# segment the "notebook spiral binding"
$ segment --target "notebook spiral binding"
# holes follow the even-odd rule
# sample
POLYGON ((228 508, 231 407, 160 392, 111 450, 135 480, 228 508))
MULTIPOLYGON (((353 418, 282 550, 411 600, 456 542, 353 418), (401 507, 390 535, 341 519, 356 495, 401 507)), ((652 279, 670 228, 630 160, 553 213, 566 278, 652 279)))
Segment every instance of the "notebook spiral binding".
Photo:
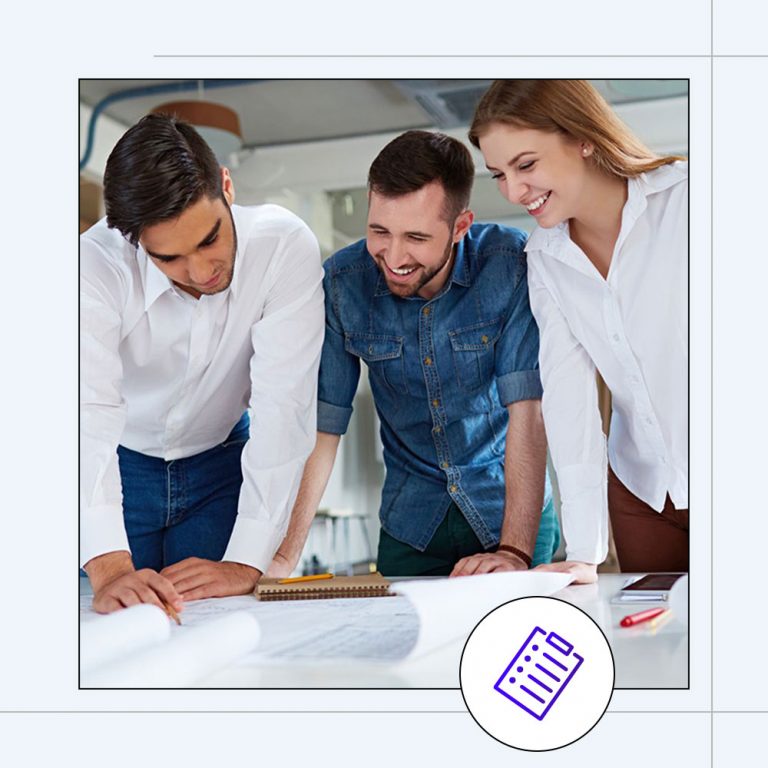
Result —
POLYGON ((290 593, 280 592, 260 592, 259 599, 263 601, 278 600, 292 600, 317 599, 347 597, 394 597, 395 594, 387 590, 370 590, 347 588, 344 588, 332 591, 326 590, 321 592, 317 591, 303 590, 290 593))

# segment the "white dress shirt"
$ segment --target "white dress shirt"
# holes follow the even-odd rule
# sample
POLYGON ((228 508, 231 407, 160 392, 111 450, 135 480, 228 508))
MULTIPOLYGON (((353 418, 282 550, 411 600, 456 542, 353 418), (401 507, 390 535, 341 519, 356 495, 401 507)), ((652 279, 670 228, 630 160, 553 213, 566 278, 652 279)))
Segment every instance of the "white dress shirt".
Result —
POLYGON ((121 483, 116 449, 118 444, 150 456, 173 460, 197 454, 223 442, 248 407, 251 413, 250 437, 242 453, 243 480, 235 525, 223 559, 243 563, 265 571, 284 535, 306 459, 315 445, 317 373, 324 331, 323 274, 317 240, 297 216, 275 205, 231 208, 238 240, 232 283, 225 291, 197 299, 175 287, 140 247, 133 247, 120 233, 100 221, 81 236, 81 563, 113 550, 130 550, 123 520, 121 483))
POLYGON ((628 195, 607 278, 603 278, 581 249, 570 239, 568 222, 532 233, 527 246, 531 306, 541 333, 540 366, 544 391, 542 405, 549 446, 559 483, 567 559, 599 563, 606 558, 608 544, 607 473, 605 438, 601 427, 594 372, 597 368, 612 394, 612 414, 607 451, 611 467, 624 486, 659 513, 668 494, 677 509, 688 507, 688 310, 687 306, 688 212, 687 162, 677 162, 628 180, 628 195))

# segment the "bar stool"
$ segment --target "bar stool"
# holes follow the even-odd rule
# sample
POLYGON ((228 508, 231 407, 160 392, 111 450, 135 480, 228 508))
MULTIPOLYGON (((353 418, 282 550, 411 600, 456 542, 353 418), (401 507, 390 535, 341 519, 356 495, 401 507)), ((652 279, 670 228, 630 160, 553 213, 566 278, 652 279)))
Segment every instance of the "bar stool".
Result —
POLYGON ((374 563, 374 557, 366 525, 366 515, 349 509, 337 508, 324 508, 318 510, 315 519, 323 522, 325 529, 327 551, 332 564, 333 573, 338 573, 342 565, 346 566, 346 570, 351 571, 353 561, 350 531, 351 521, 356 521, 365 547, 365 555, 369 563, 374 563))

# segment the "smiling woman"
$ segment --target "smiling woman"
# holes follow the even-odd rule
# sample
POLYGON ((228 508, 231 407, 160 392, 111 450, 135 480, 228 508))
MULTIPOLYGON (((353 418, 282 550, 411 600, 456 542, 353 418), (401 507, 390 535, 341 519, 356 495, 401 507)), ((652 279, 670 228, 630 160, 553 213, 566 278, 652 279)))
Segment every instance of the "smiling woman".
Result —
POLYGON ((541 333, 540 364, 544 393, 542 404, 549 444, 560 486, 568 561, 597 565, 607 553, 609 508, 621 568, 629 571, 688 570, 687 335, 687 163, 680 157, 655 155, 634 136, 586 80, 512 80, 495 82, 479 102, 468 137, 481 152, 505 199, 524 207, 538 225, 527 244, 530 303, 541 333), (598 370, 612 393, 613 410, 607 447, 601 428, 595 381, 598 370))

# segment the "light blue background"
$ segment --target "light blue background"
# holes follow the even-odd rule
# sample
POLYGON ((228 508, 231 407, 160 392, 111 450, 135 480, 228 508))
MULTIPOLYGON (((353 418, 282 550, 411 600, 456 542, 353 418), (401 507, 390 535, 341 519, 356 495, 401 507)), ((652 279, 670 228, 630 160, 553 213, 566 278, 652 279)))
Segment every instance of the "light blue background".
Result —
MULTIPOLYGON (((446 2, 439 6, 409 2, 309 4, 187 3, 184 11, 140 0, 118 17, 114 7, 92 1, 49 11, 29 2, 4 21, 10 46, 4 49, 2 144, 5 212, 1 314, 3 347, 2 533, 0 543, 6 587, 0 644, 0 736, 5 752, 32 766, 53 762, 63 754, 90 755, 112 766, 240 764, 318 765, 358 761, 370 767, 414 764, 420 756, 447 766, 510 759, 521 765, 582 767, 614 760, 624 768, 654 764, 648 750, 664 757, 655 764, 709 765, 714 710, 716 765, 740 755, 756 755, 768 716, 724 714, 736 710, 768 710, 768 664, 750 654, 762 643, 762 579, 768 528, 764 497, 766 417, 764 343, 768 262, 763 235, 766 105, 759 101, 768 71, 766 59, 712 58, 709 2, 645 0, 629 18, 628 4, 550 0, 546 5, 446 2), (476 727, 456 691, 182 691, 78 692, 76 667, 77 359, 76 239, 77 77, 376 77, 407 77, 569 76, 574 77, 691 77, 691 352, 692 580, 691 691, 617 691, 609 713, 586 738, 556 753, 513 753, 476 727), (527 55, 531 58, 239 59, 155 58, 161 53, 445 54, 527 55), (715 200, 714 305, 710 295, 711 189, 715 200), (714 188, 710 180, 712 74, 716 99, 714 188), (714 565, 715 677, 712 682, 710 566, 714 565), (713 476, 716 517, 713 562, 709 515, 713 476), (711 377, 710 312, 714 306, 715 377, 711 377), (711 466, 710 428, 715 430, 714 470, 711 466), (714 422, 710 414, 710 384, 714 385, 714 422), (281 714, 253 714, 259 710, 290 710, 281 714)), ((760 31, 767 25, 747 3, 717 0, 716 52, 768 54, 760 31)))

